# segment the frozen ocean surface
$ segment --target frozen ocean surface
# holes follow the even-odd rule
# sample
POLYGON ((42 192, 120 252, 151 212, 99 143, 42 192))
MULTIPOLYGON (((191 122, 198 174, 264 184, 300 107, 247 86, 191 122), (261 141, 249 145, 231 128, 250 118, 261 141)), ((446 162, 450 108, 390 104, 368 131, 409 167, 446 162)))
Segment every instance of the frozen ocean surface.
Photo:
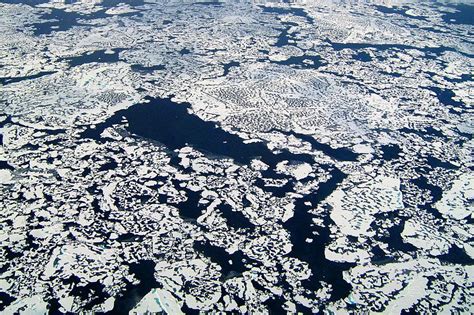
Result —
POLYGON ((0 0, 0 313, 5 314, 81 313, 140 314, 148 313, 184 314, 226 312, 248 314, 312 313, 465 314, 473 313, 474 245, 474 119, 474 3, 470 1, 313 1, 83 0, 0 0))

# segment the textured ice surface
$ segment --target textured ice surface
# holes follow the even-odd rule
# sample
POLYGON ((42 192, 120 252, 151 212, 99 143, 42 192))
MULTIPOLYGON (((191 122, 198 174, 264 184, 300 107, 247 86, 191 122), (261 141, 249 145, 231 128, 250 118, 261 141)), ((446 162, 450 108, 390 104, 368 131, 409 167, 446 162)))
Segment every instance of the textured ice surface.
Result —
POLYGON ((310 313, 472 313, 473 305, 473 130, 473 6, 470 2, 400 1, 355 2, 318 0, 310 1, 96 1, 0 0, 0 311, 4 313, 86 312, 135 313, 159 312, 310 313))

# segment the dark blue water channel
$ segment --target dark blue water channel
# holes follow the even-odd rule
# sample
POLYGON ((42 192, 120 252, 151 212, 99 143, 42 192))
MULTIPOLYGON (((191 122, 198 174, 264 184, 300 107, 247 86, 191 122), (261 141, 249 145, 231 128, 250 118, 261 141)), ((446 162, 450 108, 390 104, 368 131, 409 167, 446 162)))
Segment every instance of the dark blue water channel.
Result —
MULTIPOLYGON (((65 31, 70 29, 75 26, 88 26, 87 21, 98 19, 102 19, 110 17, 110 15, 106 14, 107 7, 111 7, 119 3, 116 1, 104 1, 107 2, 112 2, 102 10, 88 14, 83 14, 72 11, 68 11, 60 9, 52 8, 50 12, 45 13, 40 18, 44 20, 43 22, 30 24, 33 28, 33 34, 38 36, 41 35, 47 35, 59 31, 65 31)), ((121 14, 121 17, 130 16, 140 16, 142 12, 132 12, 121 14)), ((135 5, 143 4, 143 1, 136 0, 135 5)), ((123 3, 128 1, 119 1, 123 3)))
POLYGON ((263 143, 255 143, 245 144, 239 136, 225 131, 212 122, 204 121, 187 111, 191 104, 186 103, 178 104, 167 98, 163 99, 147 97, 147 103, 136 104, 125 110, 119 111, 102 123, 97 125, 95 129, 86 129, 81 135, 101 141, 105 141, 99 136, 105 128, 121 122, 123 116, 129 123, 128 129, 131 133, 141 137, 157 141, 165 145, 168 149, 173 150, 189 145, 199 150, 218 156, 233 158, 237 163, 248 164, 255 158, 259 158, 264 162, 273 167, 279 162, 286 160, 313 163, 315 158, 308 154, 294 154, 287 151, 275 154, 263 143))
MULTIPOLYGON (((63 60, 67 61, 70 66, 73 67, 78 66, 89 63, 112 63, 120 61, 119 55, 121 51, 126 50, 122 48, 114 48, 109 52, 106 50, 99 50, 91 52, 86 52, 80 55, 71 57, 64 58, 63 60)), ((132 65, 132 71, 134 68, 132 65)))
POLYGON ((458 3, 460 4, 452 3, 454 4, 450 4, 450 6, 456 9, 456 12, 446 13, 444 14, 442 18, 443 18, 444 22, 451 24, 457 24, 474 25, 474 5, 470 4, 464 4, 458 3))
POLYGON ((56 73, 56 71, 43 71, 45 72, 41 72, 31 75, 27 76, 15 77, 0 77, 0 85, 8 85, 8 84, 20 82, 26 80, 30 80, 38 78, 52 74, 56 73))
POLYGON ((474 54, 463 52, 451 47, 444 46, 434 47, 419 47, 410 45, 390 43, 379 44, 377 43, 339 43, 326 40, 335 51, 339 51, 345 49, 359 50, 361 49, 372 48, 378 51, 394 50, 395 51, 412 50, 410 49, 421 51, 425 53, 425 57, 429 59, 435 59, 444 53, 449 51, 452 52, 457 52, 465 56, 470 58, 474 58, 474 54))

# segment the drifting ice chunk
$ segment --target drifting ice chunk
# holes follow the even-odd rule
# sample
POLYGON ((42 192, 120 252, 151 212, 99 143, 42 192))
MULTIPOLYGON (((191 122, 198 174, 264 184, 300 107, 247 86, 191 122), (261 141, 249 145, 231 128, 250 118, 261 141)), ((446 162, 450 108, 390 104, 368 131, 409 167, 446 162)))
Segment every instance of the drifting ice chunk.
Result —
POLYGON ((306 178, 312 171, 312 166, 307 163, 301 163, 303 164, 299 164, 292 172, 293 176, 297 179, 295 180, 300 180, 306 178))
POLYGON ((183 314, 180 306, 177 301, 171 293, 165 290, 155 288, 142 298, 135 308, 130 311, 129 314, 139 314, 164 312, 168 314, 183 314))
POLYGON ((10 182, 12 178, 11 173, 9 170, 5 169, 1 169, 0 172, 0 184, 4 184, 10 182))
POLYGON ((451 188, 449 191, 443 193, 442 199, 435 204, 435 208, 446 217, 451 217, 460 220, 465 218, 473 212, 474 206, 471 201, 474 195, 474 175, 467 173, 461 175, 458 179, 453 181, 451 188))
POLYGON ((30 315, 37 314, 47 314, 48 312, 47 308, 47 304, 40 295, 35 295, 33 296, 24 298, 16 301, 3 310, 2 314, 20 314, 20 310, 22 314, 30 315))

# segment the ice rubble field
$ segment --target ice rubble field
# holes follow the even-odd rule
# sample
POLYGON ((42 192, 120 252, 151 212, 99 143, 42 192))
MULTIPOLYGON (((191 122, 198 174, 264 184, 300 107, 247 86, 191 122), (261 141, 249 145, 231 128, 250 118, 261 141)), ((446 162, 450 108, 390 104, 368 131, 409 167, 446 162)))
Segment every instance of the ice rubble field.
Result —
POLYGON ((473 113, 474 7, 470 2, 375 1, 371 4, 317 0, 289 4, 284 1, 94 1, 0 0, 0 310, 3 314, 88 311, 119 313, 225 311, 240 313, 328 312, 443 313, 473 313, 474 233, 473 113))

